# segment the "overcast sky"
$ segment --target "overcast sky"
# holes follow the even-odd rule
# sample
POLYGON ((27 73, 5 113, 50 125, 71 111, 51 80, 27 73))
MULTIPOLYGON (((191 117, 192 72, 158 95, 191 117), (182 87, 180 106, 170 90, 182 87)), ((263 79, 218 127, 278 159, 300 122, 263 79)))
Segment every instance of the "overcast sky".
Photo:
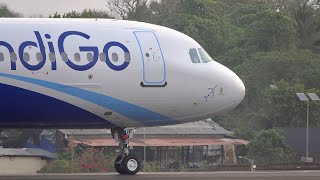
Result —
POLYGON ((4 4, 8 5, 11 10, 21 13, 25 17, 35 16, 42 15, 47 18, 50 14, 54 14, 55 12, 62 13, 69 12, 73 10, 80 11, 84 10, 85 9, 89 9, 106 10, 107 8, 106 9, 107 0, 0 0, 0 4, 4 4))

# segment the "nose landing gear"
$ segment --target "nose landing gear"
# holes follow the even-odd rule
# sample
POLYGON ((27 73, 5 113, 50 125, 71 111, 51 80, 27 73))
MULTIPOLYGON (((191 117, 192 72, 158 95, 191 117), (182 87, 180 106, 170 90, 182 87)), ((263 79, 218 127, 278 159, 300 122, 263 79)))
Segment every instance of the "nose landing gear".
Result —
POLYGON ((116 129, 111 129, 112 135, 115 141, 119 142, 119 150, 122 154, 120 155, 116 158, 114 166, 116 171, 120 174, 134 175, 135 174, 140 171, 141 165, 141 163, 138 158, 133 155, 129 155, 129 148, 130 150, 129 143, 129 139, 132 138, 135 131, 135 129, 115 128, 116 129))
POLYGON ((141 165, 139 161, 135 156, 129 155, 124 155, 126 156, 121 155, 119 156, 118 156, 115 162, 115 168, 118 173, 121 174, 133 175, 139 172, 141 165))

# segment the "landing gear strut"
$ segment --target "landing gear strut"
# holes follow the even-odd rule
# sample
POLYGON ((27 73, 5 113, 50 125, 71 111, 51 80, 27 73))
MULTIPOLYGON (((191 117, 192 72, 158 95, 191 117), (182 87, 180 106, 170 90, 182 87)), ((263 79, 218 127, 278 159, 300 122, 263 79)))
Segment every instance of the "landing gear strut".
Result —
POLYGON ((129 146, 129 139, 132 138, 135 131, 135 129, 115 128, 111 130, 113 139, 117 142, 119 143, 119 150, 117 151, 121 152, 121 155, 120 155, 116 158, 114 166, 115 166, 115 170, 120 174, 134 175, 135 174, 139 171, 141 167, 141 163, 138 158, 132 155, 129 155, 129 150, 131 149, 129 146))

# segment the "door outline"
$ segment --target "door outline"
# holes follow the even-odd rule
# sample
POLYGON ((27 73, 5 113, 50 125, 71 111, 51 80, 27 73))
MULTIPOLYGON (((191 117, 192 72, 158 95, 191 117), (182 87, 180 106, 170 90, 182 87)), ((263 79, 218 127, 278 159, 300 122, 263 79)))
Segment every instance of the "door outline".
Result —
POLYGON ((133 33, 136 39, 139 46, 141 56, 142 60, 143 70, 143 81, 139 84, 143 87, 165 87, 167 86, 166 77, 166 67, 165 60, 160 43, 157 36, 156 35, 154 31, 150 30, 142 30, 140 31, 134 31, 133 33), (159 48, 159 49, 161 56, 163 65, 163 69, 164 73, 163 80, 158 82, 149 82, 146 80, 145 65, 145 60, 144 55, 141 44, 140 40, 137 35, 137 33, 152 33, 159 48))

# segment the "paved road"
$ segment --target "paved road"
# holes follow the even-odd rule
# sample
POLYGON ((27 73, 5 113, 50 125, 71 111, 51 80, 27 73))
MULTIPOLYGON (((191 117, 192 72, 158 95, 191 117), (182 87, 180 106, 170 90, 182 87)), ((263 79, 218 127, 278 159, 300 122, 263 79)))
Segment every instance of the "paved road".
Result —
POLYGON ((113 174, 77 174, 69 175, 65 174, 55 175, 4 175, 0 176, 0 179, 17 180, 142 180, 204 180, 267 180, 320 180, 320 171, 274 171, 272 172, 253 172, 255 173, 247 172, 211 172, 181 173, 142 173, 132 176, 128 176, 113 174))

